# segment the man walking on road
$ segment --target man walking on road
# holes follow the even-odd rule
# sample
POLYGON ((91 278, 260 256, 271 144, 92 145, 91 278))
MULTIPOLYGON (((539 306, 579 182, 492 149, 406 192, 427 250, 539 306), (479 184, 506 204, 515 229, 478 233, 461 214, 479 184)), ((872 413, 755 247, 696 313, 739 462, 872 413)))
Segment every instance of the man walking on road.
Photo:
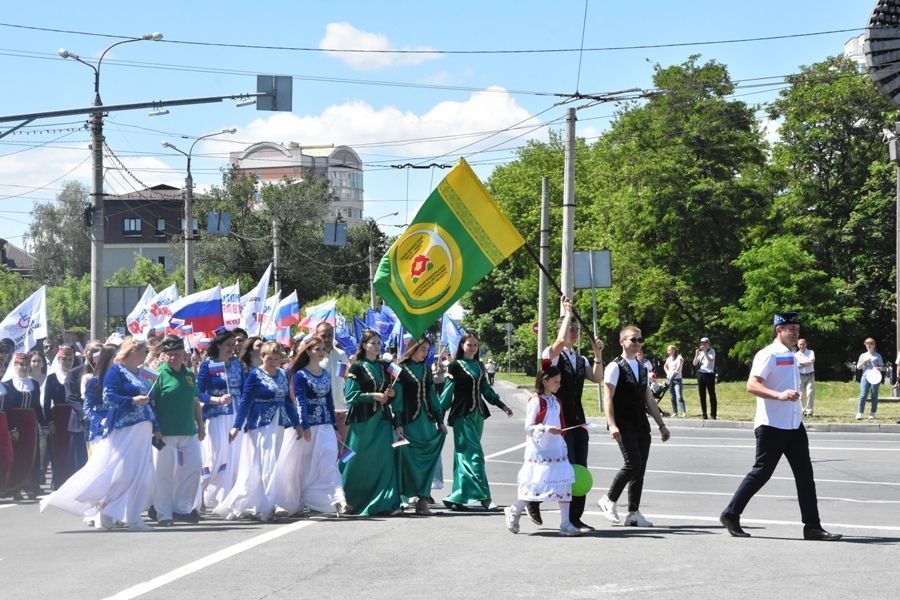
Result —
POLYGON ((751 537, 740 527, 740 516, 752 497, 762 488, 772 475, 782 455, 786 456, 794 476, 806 540, 832 541, 841 539, 842 535, 829 533, 822 528, 819 516, 807 434, 802 422, 798 388, 800 378, 796 357, 792 349, 799 337, 800 321, 797 312, 784 312, 774 314, 775 341, 755 354, 746 391, 756 396, 755 434, 756 438, 756 462, 740 484, 731 501, 720 516, 720 521, 733 537, 751 537))

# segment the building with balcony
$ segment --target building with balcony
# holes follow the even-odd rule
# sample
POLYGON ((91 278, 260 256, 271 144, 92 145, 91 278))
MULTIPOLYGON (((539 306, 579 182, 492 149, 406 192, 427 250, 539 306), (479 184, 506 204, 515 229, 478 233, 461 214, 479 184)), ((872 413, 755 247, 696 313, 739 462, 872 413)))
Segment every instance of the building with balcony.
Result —
POLYGON ((234 167, 255 173, 263 184, 281 181, 285 176, 298 181, 310 178, 326 178, 330 188, 336 199, 331 206, 331 219, 335 219, 340 215, 341 220, 348 223, 357 223, 363 221, 363 181, 362 162, 358 154, 349 146, 303 146, 292 141, 287 146, 272 142, 259 142, 239 151, 230 153, 229 160, 234 167))

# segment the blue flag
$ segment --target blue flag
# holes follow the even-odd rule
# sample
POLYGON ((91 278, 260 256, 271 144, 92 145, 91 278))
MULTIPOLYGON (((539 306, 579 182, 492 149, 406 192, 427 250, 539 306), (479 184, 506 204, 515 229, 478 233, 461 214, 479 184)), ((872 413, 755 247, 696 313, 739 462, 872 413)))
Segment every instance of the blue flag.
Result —
POLYGON ((335 325, 334 330, 335 340, 341 348, 345 352, 349 355, 355 353, 357 348, 357 339, 354 339, 346 320, 339 311, 335 311, 335 325))
POLYGON ((452 358, 455 354, 462 334, 464 330, 456 325, 446 312, 441 319, 441 323, 440 342, 448 347, 448 351, 452 358))

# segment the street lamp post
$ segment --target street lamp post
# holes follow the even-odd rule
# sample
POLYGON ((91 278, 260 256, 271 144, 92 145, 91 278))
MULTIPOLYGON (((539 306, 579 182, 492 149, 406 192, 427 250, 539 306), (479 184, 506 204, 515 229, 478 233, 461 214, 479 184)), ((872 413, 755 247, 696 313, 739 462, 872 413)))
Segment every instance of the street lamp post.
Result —
POLYGON ((382 219, 393 216, 397 216, 399 212, 393 212, 374 219, 370 220, 369 243, 368 253, 369 269, 370 307, 374 310, 376 307, 376 297, 374 285, 375 271, 374 248, 374 233, 377 222, 382 219))
POLYGON ((193 236, 193 182, 191 170, 191 159, 193 150, 196 144, 202 140, 225 134, 234 134, 237 130, 233 128, 228 128, 196 138, 186 153, 174 145, 166 141, 161 142, 162 146, 175 151, 185 156, 187 158, 184 201, 184 223, 183 227, 184 243, 184 256, 185 272, 184 291, 185 295, 193 294, 193 252, 192 248, 193 236))
MULTIPOLYGON (((90 119, 92 162, 93 167, 92 188, 91 223, 91 317, 90 334, 92 339, 98 339, 105 336, 105 308, 106 300, 103 293, 102 262, 104 228, 102 211, 104 194, 102 145, 104 140, 103 135, 103 113, 99 111, 92 114, 90 119)), ((147 40, 158 41, 164 37, 159 33, 148 33, 140 37, 121 40, 106 47, 100 55, 95 65, 85 61, 81 57, 62 48, 57 53, 64 59, 70 58, 94 70, 94 88, 95 94, 93 106, 98 107, 102 106, 100 94, 100 68, 105 55, 114 47, 128 43, 147 40)))

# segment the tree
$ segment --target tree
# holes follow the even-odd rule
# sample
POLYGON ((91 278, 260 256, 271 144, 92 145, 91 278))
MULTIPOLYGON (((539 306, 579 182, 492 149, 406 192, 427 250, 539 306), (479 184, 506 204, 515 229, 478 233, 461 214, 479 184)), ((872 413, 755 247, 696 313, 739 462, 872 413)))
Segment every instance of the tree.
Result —
POLYGON ((183 282, 183 270, 170 274, 166 272, 164 265, 158 263, 139 255, 135 255, 135 265, 133 269, 122 268, 115 272, 112 277, 105 282, 105 286, 141 286, 152 285, 157 292, 169 286, 174 282, 183 282))
POLYGON ((0 265, 0 321, 32 293, 40 287, 34 280, 26 280, 17 273, 11 273, 5 265, 0 265))
POLYGON ((49 287, 47 291, 47 314, 51 336, 60 334, 65 331, 83 333, 89 331, 90 317, 90 299, 91 295, 90 282, 90 276, 86 274, 81 277, 67 277, 60 286, 49 287))
POLYGON ((32 220, 26 235, 26 243, 35 259, 34 274, 35 279, 49 285, 58 285, 68 276, 80 277, 90 272, 91 264, 91 251, 89 230, 85 224, 85 215, 90 206, 88 191, 78 181, 71 181, 66 183, 54 202, 36 204, 32 212, 32 220))

